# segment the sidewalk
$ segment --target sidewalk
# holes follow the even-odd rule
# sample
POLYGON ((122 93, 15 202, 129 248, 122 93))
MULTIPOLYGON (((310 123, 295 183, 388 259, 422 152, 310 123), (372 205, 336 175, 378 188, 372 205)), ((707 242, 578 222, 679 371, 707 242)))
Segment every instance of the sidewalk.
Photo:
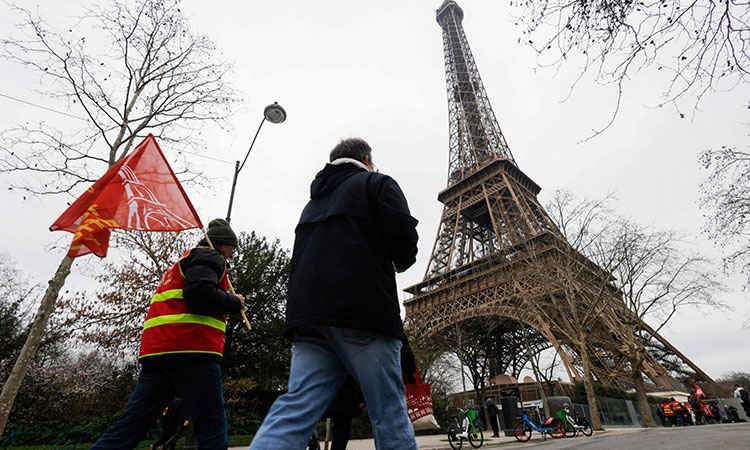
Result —
MULTIPOLYGON (((420 450, 452 450, 444 433, 439 435, 417 436, 416 439, 420 450)), ((521 444, 512 436, 502 436, 498 438, 486 437, 481 449, 489 449, 505 447, 514 444, 521 444)), ((347 446, 347 450, 375 450, 374 439, 364 439, 362 440, 350 440, 347 446)), ((624 434, 642 431, 642 428, 620 427, 613 427, 603 431, 595 432, 594 436, 601 435, 605 435, 609 436, 617 434, 624 434)), ((532 438, 531 442, 542 441, 539 434, 535 433, 532 438)), ((246 450, 246 447, 233 447, 228 450, 246 450)), ((463 448, 473 450, 468 444, 468 442, 464 442, 463 448)), ((323 442, 321 442, 321 450, 324 449, 323 442)))
MULTIPOLYGON (((419 450, 452 450, 444 433, 439 435, 416 436, 419 450)), ((492 449, 503 448, 509 446, 522 446, 525 444, 520 443, 512 436, 503 436, 501 432, 501 437, 495 438, 486 436, 481 449, 492 449)), ((375 450, 374 439, 366 439, 364 440, 350 440, 347 446, 347 450, 375 450)), ((595 432, 593 436, 600 435, 605 435, 624 434, 644 430, 641 428, 622 428, 614 427, 603 431, 595 432)), ((542 438, 538 433, 534 433, 531 442, 541 442, 542 438)), ((469 450, 473 450, 466 440, 464 441, 463 448, 469 450)), ((548 441, 553 440, 548 437, 548 441)))

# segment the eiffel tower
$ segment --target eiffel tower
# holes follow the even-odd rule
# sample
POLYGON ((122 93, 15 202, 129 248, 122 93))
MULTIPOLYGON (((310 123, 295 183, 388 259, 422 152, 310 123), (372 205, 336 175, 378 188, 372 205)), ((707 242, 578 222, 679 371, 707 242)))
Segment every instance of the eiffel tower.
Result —
MULTIPOLYGON (((616 352, 623 344, 616 338, 627 331, 619 319, 628 313, 622 298, 610 280, 611 275, 571 248, 537 200, 541 187, 519 168, 501 131, 486 93, 462 26, 463 11, 455 1, 446 0, 437 11, 437 21, 442 29, 449 112, 449 162, 447 186, 437 197, 444 207, 431 257, 423 281, 404 290, 412 296, 405 301, 406 325, 413 333, 425 337, 445 332, 460 323, 484 317, 513 320, 533 328, 556 349, 572 381, 583 380, 581 349, 569 341, 558 325, 563 318, 530 313, 529 302, 545 303, 566 288, 560 281, 544 275, 557 273, 561 265, 572 260, 579 269, 575 279, 566 283, 579 293, 591 288, 593 279, 608 297, 591 326, 586 344, 589 366, 595 378, 604 384, 632 387, 629 362, 616 352)), ((644 363, 643 374, 647 376, 653 390, 685 389, 659 362, 654 355, 648 354, 644 363)), ((661 336, 655 333, 655 338, 666 351, 691 368, 706 382, 715 383, 709 377, 661 336)))

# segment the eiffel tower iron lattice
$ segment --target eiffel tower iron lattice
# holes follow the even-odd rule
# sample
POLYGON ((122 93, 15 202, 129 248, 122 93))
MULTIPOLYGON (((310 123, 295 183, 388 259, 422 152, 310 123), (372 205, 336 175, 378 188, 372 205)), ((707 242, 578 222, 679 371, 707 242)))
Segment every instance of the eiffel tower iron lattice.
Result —
MULTIPOLYGON (((633 386, 628 362, 617 350, 624 345, 620 337, 627 332, 622 319, 630 316, 620 294, 611 282, 611 275, 573 249, 564 238, 537 199, 541 188, 519 168, 501 131, 492 109, 462 26, 463 12, 455 1, 446 0, 437 11, 436 18, 442 29, 449 113, 449 161, 447 187, 437 195, 444 207, 431 257, 423 281, 404 290, 412 296, 405 301, 407 327, 419 336, 432 336, 467 320, 484 317, 509 318, 534 328, 556 348, 571 380, 582 380, 585 357, 596 379, 608 385, 633 386), (530 308, 531 303, 544 304, 564 295, 572 295, 580 308, 594 308, 596 313, 585 340, 586 355, 562 330, 561 324, 571 319, 558 312, 540 313, 540 308, 530 308), (591 299, 604 297, 596 307, 591 299)), ((656 388, 667 390, 685 388, 649 353, 644 360, 643 372, 656 388)), ((654 338, 707 382, 714 383, 709 377, 655 331, 654 338)))

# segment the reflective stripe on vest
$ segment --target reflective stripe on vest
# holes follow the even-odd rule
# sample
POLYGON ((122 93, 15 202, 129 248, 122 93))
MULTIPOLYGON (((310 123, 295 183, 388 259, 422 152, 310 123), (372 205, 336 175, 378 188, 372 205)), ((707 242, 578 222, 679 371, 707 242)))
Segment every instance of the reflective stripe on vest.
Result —
POLYGON ((226 328, 226 324, 222 321, 209 316, 185 313, 183 314, 163 315, 146 320, 144 324, 144 330, 155 326, 159 326, 167 324, 188 323, 203 324, 220 330, 225 333, 226 328))
MULTIPOLYGON (((156 291, 152 297, 144 325, 139 354, 139 358, 167 354, 192 353, 205 353, 223 356, 224 336, 226 328, 225 316, 208 316, 192 312, 183 297, 184 276, 180 263, 191 254, 192 249, 184 253, 176 263, 164 274, 156 291)), ((229 285, 225 265, 223 273, 217 284, 218 288, 226 291, 229 285)))
POLYGON ((150 303, 168 300, 173 298, 176 299, 183 299, 183 289, 170 289, 172 290, 167 290, 160 293, 155 294, 152 298, 150 303))

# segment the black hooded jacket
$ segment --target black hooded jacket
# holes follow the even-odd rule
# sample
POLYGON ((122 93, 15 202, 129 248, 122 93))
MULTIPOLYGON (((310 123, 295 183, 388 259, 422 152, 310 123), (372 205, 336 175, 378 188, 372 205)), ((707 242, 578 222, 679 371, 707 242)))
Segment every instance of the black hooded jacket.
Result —
POLYGON ((328 164, 316 176, 311 186, 311 199, 304 209, 295 231, 296 237, 292 257, 284 335, 291 339, 295 328, 311 325, 335 326, 371 331, 399 338, 403 333, 395 279, 395 269, 405 270, 415 262, 417 250, 416 219, 410 215, 407 202, 397 183, 389 176, 367 171, 349 163, 337 165, 328 164))

